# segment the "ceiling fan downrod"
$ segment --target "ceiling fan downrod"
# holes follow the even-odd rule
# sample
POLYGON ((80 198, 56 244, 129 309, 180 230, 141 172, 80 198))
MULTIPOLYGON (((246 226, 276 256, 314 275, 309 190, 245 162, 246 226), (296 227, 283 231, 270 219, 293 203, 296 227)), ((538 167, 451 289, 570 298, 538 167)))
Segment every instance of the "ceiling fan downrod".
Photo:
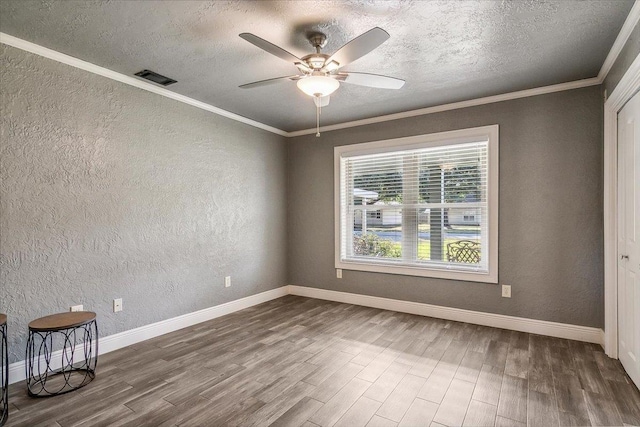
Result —
POLYGON ((316 53, 321 53, 321 48, 322 48, 326 45, 327 41, 327 37, 324 33, 318 32, 313 32, 315 33, 310 33, 307 37, 308 40, 311 45, 316 49, 316 53))

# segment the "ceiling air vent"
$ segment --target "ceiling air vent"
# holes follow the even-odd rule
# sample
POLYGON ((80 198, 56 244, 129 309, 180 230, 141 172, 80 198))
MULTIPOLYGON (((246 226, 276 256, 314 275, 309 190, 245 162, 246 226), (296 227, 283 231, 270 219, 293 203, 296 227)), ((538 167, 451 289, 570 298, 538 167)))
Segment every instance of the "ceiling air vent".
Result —
POLYGON ((146 69, 139 72, 135 73, 135 75, 143 78, 163 86, 167 86, 172 84, 177 83, 177 81, 167 77, 161 75, 152 71, 146 69))

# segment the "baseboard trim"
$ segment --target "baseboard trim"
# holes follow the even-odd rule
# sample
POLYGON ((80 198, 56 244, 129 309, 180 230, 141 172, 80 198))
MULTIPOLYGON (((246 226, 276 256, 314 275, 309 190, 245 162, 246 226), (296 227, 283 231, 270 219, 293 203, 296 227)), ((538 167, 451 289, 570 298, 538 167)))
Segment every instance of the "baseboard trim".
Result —
POLYGON ((300 286, 289 285, 288 293, 294 295, 383 309, 474 324, 549 336, 599 344, 604 345, 604 333, 603 329, 546 321, 489 313, 393 299, 300 286))
MULTIPOLYGON (((99 355, 105 354, 118 349, 128 346, 165 334, 200 323, 210 320, 284 296, 288 295, 288 286, 284 286, 215 306, 182 315, 147 325, 100 338, 99 345, 99 355)), ((9 384, 25 380, 26 376, 24 360, 9 364, 9 384)), ((57 351, 52 354, 51 360, 55 362, 62 359, 62 351, 57 351)), ((54 369, 60 368, 59 364, 52 363, 54 369)))
MULTIPOLYGON (((400 300, 293 285, 288 285, 247 297, 136 328, 100 338, 99 347, 99 356, 149 339, 210 320, 288 295, 293 295, 326 300, 419 315, 531 333, 600 344, 604 345, 604 333, 602 329, 475 311, 400 300)), ((25 380, 25 360, 9 364, 9 384, 25 380)), ((57 351, 52 354, 52 361, 61 360, 62 351, 57 351)), ((54 369, 60 366, 53 365, 54 369)))

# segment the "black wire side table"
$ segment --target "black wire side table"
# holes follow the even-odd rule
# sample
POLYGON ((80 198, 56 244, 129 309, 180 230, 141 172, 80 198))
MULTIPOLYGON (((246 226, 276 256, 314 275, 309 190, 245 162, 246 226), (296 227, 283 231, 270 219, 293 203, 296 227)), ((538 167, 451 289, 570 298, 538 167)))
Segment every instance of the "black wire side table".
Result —
POLYGON ((28 394, 33 397, 48 397, 67 393, 78 389, 90 383, 95 377, 98 355, 98 330, 95 312, 80 311, 56 314, 40 318, 29 323, 29 333, 26 352, 26 378, 28 394), (55 348, 62 349, 57 351, 54 360, 54 352, 55 348))
POLYGON ((0 356, 1 360, 0 379, 0 385, 1 389, 0 398, 0 402, 2 405, 2 412, 0 416, 0 426, 3 426, 6 422, 8 418, 8 367, 9 369, 8 356, 7 317, 5 314, 0 314, 0 356))

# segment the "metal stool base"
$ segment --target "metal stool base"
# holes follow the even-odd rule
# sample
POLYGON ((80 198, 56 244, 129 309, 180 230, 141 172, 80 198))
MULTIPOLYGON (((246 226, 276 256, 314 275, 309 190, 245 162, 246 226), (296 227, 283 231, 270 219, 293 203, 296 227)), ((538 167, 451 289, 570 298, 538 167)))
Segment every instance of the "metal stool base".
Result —
POLYGON ((32 397, 47 397, 65 394, 83 387, 92 381, 95 377, 95 369, 97 365, 98 341, 97 322, 94 320, 85 324, 65 329, 46 331, 38 331, 30 330, 27 344, 26 377, 28 395, 32 397), (57 366, 63 366, 57 369, 53 369, 53 348, 61 345, 61 355, 56 357, 57 366), (81 359, 74 363, 74 359, 81 359))
POLYGON ((95 377, 95 371, 91 369, 81 368, 64 371, 58 371, 50 372, 44 379, 32 381, 28 386, 27 392, 30 397, 45 398, 65 394, 79 389, 90 383, 95 377), (71 385, 65 381, 65 385, 54 392, 47 392, 47 381, 50 385, 51 381, 55 384, 57 379, 61 377, 64 382, 66 376, 68 377, 77 372, 82 372, 82 381, 76 385, 71 385), (32 392, 35 389, 39 389, 38 393, 32 392))
POLYGON ((8 339, 7 334, 7 325, 5 320, 4 322, 0 324, 0 356, 1 360, 0 377, 0 386, 1 390, 0 395, 1 408, 2 412, 0 415, 0 426, 3 426, 6 422, 9 416, 8 409, 8 347, 7 343, 8 339))

